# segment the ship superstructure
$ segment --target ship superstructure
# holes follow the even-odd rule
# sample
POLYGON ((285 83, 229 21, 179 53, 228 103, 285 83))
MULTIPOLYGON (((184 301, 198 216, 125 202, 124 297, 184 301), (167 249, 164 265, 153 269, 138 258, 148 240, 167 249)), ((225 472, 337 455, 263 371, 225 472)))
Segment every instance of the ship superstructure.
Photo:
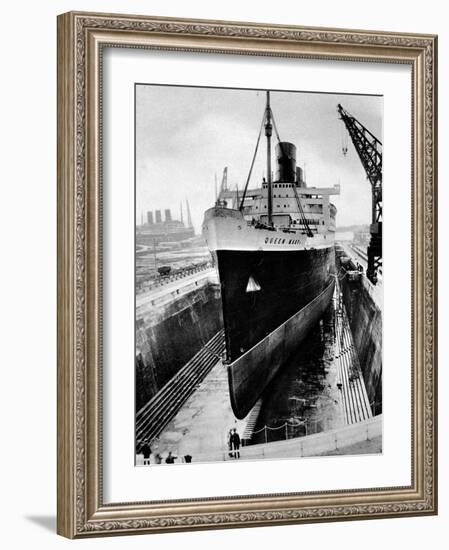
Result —
POLYGON ((248 189, 251 170, 242 193, 225 188, 221 190, 214 207, 205 212, 203 234, 216 261, 220 278, 231 403, 236 417, 241 418, 247 414, 286 359, 298 346, 329 305, 334 289, 334 243, 336 208, 330 201, 330 196, 339 194, 339 187, 308 187, 301 167, 296 165, 296 148, 294 144, 280 140, 270 105, 270 93, 267 91, 267 101, 262 124, 267 141, 267 175, 256 189, 248 189), (273 125, 277 138, 275 149, 275 174, 273 178, 271 163, 271 144, 273 125))

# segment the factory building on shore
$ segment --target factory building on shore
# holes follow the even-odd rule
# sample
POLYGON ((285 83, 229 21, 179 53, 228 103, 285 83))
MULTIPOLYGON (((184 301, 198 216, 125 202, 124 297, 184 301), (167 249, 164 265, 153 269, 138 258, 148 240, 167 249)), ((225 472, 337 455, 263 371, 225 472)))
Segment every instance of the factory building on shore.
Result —
POLYGON ((164 209, 164 220, 162 217, 162 211, 158 209, 154 211, 147 211, 146 216, 142 215, 141 225, 136 225, 136 244, 153 246, 162 242, 177 242, 186 240, 191 238, 195 235, 188 201, 186 201, 186 212, 187 220, 185 224, 184 220, 182 202, 180 205, 180 220, 176 220, 172 218, 172 214, 170 209, 164 209))

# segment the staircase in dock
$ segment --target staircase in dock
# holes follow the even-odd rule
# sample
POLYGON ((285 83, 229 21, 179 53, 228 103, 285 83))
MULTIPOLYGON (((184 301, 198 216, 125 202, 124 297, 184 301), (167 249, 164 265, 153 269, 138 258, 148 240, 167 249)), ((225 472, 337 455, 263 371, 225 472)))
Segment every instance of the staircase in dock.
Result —
POLYGON ((192 359, 183 367, 178 372, 149 402, 136 413, 136 440, 138 444, 144 440, 151 441, 158 436, 176 414, 214 366, 220 361, 225 348, 224 330, 220 331, 212 337, 192 359))

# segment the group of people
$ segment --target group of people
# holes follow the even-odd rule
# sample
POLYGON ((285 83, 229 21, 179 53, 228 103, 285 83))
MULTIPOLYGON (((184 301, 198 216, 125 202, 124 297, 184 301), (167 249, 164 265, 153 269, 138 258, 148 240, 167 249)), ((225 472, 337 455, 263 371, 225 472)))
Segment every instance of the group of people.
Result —
POLYGON ((236 428, 229 429, 228 438, 229 458, 240 459, 240 453, 239 449, 240 449, 241 440, 236 428))
MULTIPOLYGON (((153 464, 161 464, 164 462, 167 464, 174 464, 179 458, 181 462, 191 463, 193 457, 189 454, 185 455, 182 457, 175 456, 170 450, 164 460, 160 453, 153 453, 149 441, 144 441, 140 447, 139 452, 143 455, 144 465, 153 464)), ((231 428, 228 433, 228 452, 230 458, 240 459, 240 454, 241 438, 236 428, 231 428)))
MULTIPOLYGON (((152 459, 153 464, 162 464, 163 460, 167 464, 174 464, 178 457, 173 455, 172 451, 169 451, 167 456, 164 460, 160 453, 152 454, 151 446, 148 441, 144 441, 140 449, 140 453, 143 454, 144 461, 144 465, 150 464, 152 459)), ((183 457, 185 463, 191 463, 193 457, 188 454, 183 457)))

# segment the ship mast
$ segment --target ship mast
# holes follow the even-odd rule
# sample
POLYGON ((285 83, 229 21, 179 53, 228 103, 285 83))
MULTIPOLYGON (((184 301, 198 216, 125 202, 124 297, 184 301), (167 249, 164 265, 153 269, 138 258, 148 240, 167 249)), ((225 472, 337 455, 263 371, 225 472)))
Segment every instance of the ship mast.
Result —
POLYGON ((271 160, 271 142, 272 130, 271 117, 270 96, 270 92, 267 90, 266 117, 265 130, 265 134, 267 138, 267 171, 268 193, 268 224, 271 228, 273 226, 272 215, 272 183, 271 160))

